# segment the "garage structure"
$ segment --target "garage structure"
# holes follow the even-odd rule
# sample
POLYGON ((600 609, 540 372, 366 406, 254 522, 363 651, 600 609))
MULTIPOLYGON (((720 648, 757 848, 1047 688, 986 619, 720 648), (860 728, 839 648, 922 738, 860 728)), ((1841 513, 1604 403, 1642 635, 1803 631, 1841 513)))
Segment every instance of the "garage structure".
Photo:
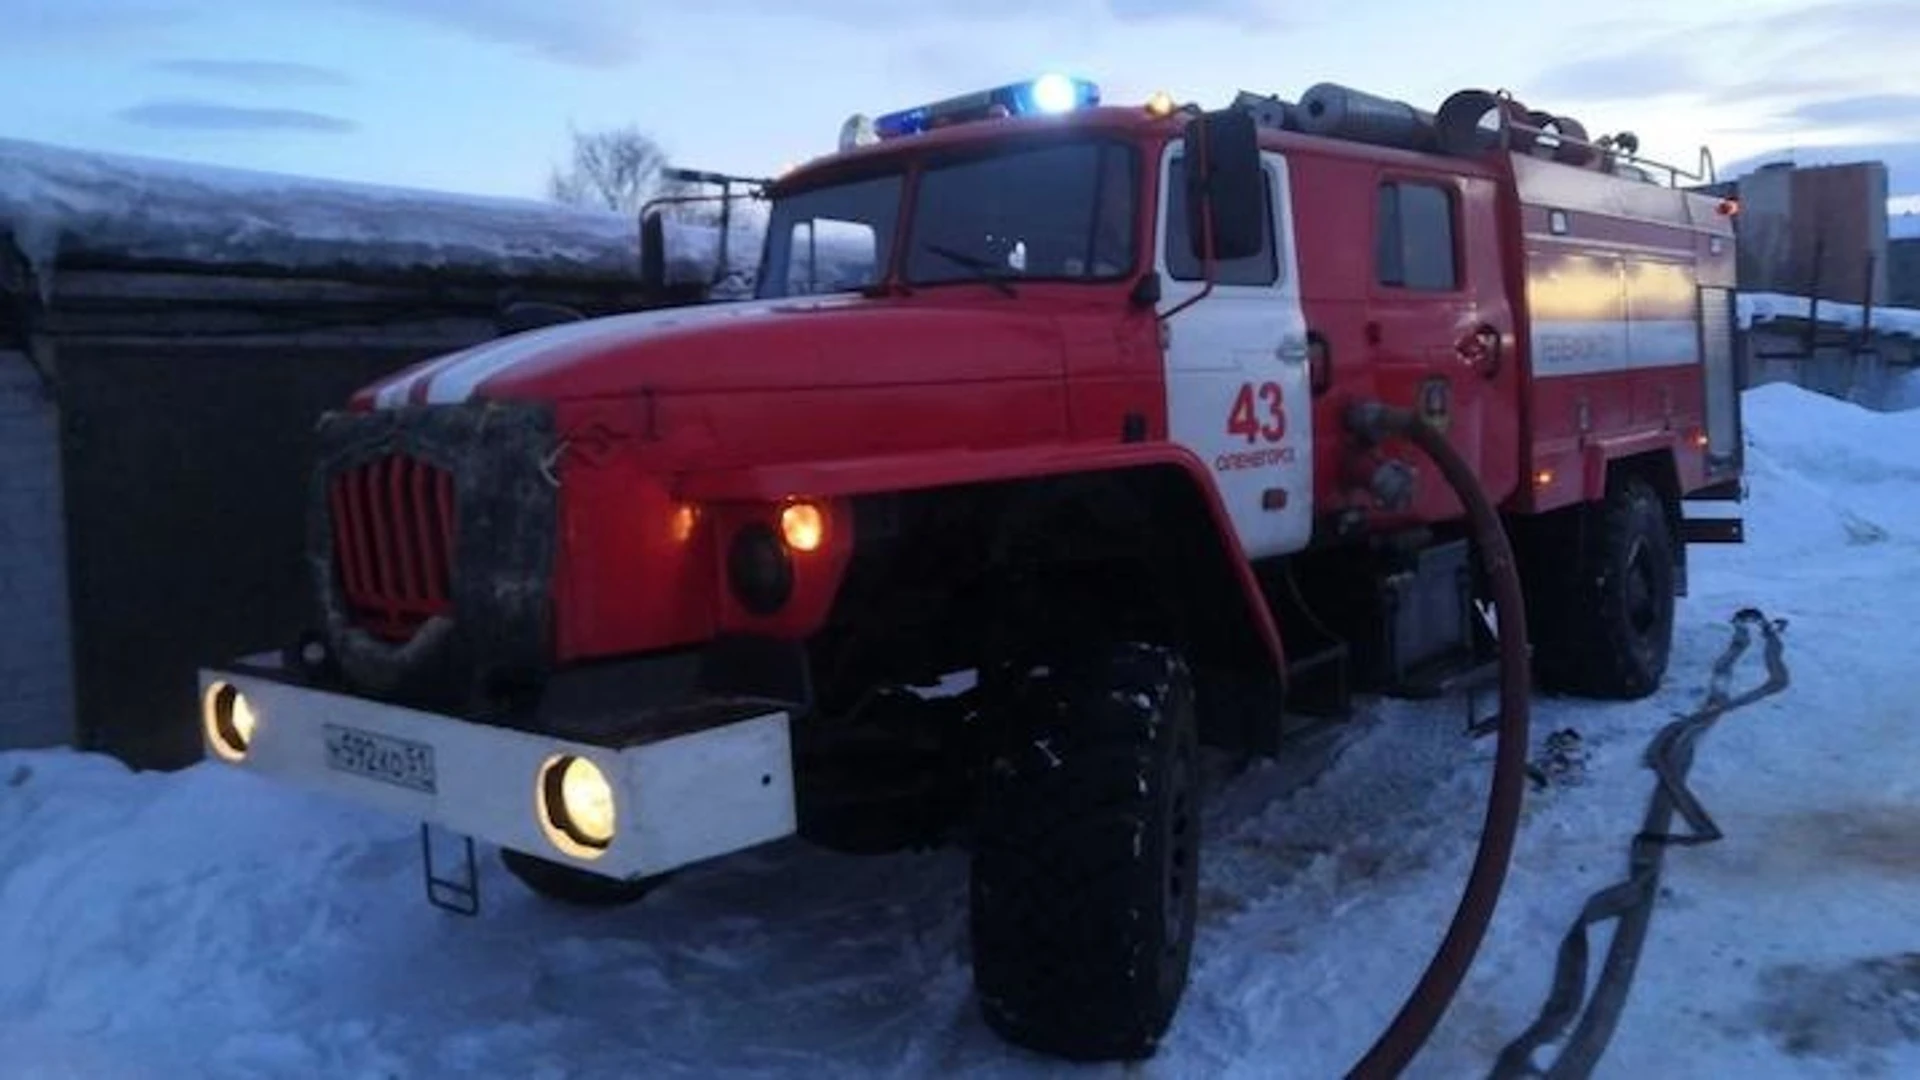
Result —
POLYGON ((0 140, 0 748, 65 744, 111 752, 137 768, 173 768, 199 759, 194 676, 199 665, 287 642, 310 622, 302 559, 309 437, 316 416, 386 372, 541 321, 651 306, 640 285, 637 223, 623 215, 178 164, 0 140))

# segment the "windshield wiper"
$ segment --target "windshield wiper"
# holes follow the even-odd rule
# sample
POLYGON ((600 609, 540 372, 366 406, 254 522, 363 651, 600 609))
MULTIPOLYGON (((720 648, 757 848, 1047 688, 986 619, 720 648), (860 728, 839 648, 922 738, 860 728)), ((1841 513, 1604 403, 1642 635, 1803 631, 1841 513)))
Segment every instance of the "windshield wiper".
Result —
POLYGON ((1006 279, 1007 268, 983 257, 954 249, 932 242, 925 242, 922 246, 925 250, 980 274, 980 279, 1010 297, 1017 296, 1016 288, 1006 279))

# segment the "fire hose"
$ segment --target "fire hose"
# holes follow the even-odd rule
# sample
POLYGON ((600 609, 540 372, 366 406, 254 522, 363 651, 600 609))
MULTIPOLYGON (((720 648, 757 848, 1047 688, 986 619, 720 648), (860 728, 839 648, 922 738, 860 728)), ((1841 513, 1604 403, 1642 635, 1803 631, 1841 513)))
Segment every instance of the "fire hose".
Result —
POLYGON ((1435 464, 1466 510, 1481 564, 1490 582, 1498 632, 1500 704, 1493 775, 1480 840, 1461 899, 1445 935, 1424 972, 1390 1023, 1348 1075, 1356 1078, 1396 1077, 1429 1038, 1460 987, 1483 939, 1502 890, 1517 832, 1527 773, 1530 686, 1528 644, 1523 597, 1515 559, 1498 514, 1473 471, 1443 435, 1411 411, 1370 402, 1356 405, 1345 416, 1349 430, 1370 443, 1398 437, 1410 442, 1435 464))
POLYGON ((1708 696, 1701 708, 1666 725, 1650 744, 1645 758, 1658 777, 1641 830, 1632 840, 1627 878, 1592 895, 1561 943, 1549 996, 1533 1024, 1504 1048, 1489 1075, 1491 1080, 1541 1075, 1555 1079, 1590 1076, 1617 1025, 1644 944, 1656 900, 1664 854, 1669 846, 1701 846, 1725 835, 1685 783, 1699 739, 1724 715, 1784 690, 1789 683, 1781 634, 1786 624, 1749 607, 1733 616, 1733 639, 1713 666, 1708 696), (1765 639, 1764 658, 1768 678, 1752 689, 1731 697, 1728 688, 1734 664, 1749 649, 1756 625, 1765 639), (1588 952, 1587 929, 1596 923, 1619 920, 1591 999, 1581 1008, 1587 985, 1588 952), (1578 1024, 1551 1067, 1543 1071, 1533 1064, 1532 1055, 1576 1020, 1578 1024), (1684 818, 1688 833, 1669 832, 1675 813, 1684 818))
MULTIPOLYGON (((1784 690, 1789 680, 1781 635, 1785 625, 1749 607, 1733 616, 1734 638, 1713 668, 1708 699, 1700 709, 1663 729, 1648 748, 1647 759, 1659 779, 1642 830, 1633 841, 1628 880, 1595 893, 1563 940, 1549 998, 1534 1023, 1502 1051, 1489 1080, 1542 1075, 1556 1080, 1589 1076, 1611 1038, 1644 943, 1666 847, 1710 843, 1724 835, 1685 782, 1699 738, 1723 715, 1784 690), (1728 688, 1734 664, 1750 646, 1753 625, 1765 636, 1766 681, 1745 693, 1731 697, 1728 688), (1612 919, 1620 920, 1590 1003, 1581 1009, 1587 974, 1587 926, 1612 919), (1577 1019, 1579 1023, 1552 1069, 1543 1072, 1532 1064, 1531 1055, 1577 1019), (1668 832, 1676 812, 1692 831, 1681 835, 1668 832)), ((1397 437, 1409 441, 1435 464, 1466 510, 1479 558, 1491 585, 1499 643, 1500 703, 1493 774, 1481 837, 1462 897, 1442 942, 1392 1021, 1348 1075, 1366 1079, 1397 1076, 1429 1038, 1459 989, 1492 919, 1511 859, 1527 775, 1530 681, 1524 601, 1513 554, 1498 515, 1470 467, 1438 431, 1411 411, 1369 402, 1354 406, 1346 416, 1348 428, 1368 443, 1397 437)))

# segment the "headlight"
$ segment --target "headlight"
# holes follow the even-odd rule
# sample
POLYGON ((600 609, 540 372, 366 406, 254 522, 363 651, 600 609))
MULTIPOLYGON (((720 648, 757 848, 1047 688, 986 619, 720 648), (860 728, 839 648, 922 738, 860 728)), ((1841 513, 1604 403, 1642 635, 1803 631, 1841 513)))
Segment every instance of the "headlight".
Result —
POLYGON ((203 700, 203 726, 207 742, 221 759, 237 763, 245 757, 257 725, 257 720, 249 700, 235 687, 223 681, 209 685, 203 700))
POLYGON ((796 552, 811 553, 820 549, 824 542, 826 529, 826 514, 820 506, 812 502, 800 501, 789 504, 782 509, 780 520, 782 536, 787 546, 796 552))
POLYGON ((538 783, 540 817, 547 836, 560 850, 584 858, 595 858, 610 845, 616 829, 617 817, 613 790, 603 771, 588 759, 571 755, 557 755, 543 765, 538 783))

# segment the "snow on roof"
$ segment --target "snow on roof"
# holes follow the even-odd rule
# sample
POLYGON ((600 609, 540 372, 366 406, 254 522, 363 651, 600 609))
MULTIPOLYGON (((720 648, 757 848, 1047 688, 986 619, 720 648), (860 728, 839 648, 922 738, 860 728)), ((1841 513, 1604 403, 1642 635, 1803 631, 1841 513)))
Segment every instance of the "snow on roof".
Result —
POLYGON ((0 232, 11 231, 16 245, 41 275, 64 255, 85 254, 144 260, 302 270, 356 266, 395 269, 582 277, 631 276, 637 273, 637 222, 623 215, 520 200, 361 184, 76 150, 0 138, 0 232))
MULTIPOLYGON (((1811 303, 1808 297, 1778 293, 1757 292, 1740 294, 1738 298, 1738 317, 1741 328, 1749 328, 1755 323, 1780 318, 1806 320, 1810 315, 1811 303)), ((1920 310, 1874 306, 1871 318, 1873 327, 1882 332, 1920 336, 1920 310)), ((1862 325, 1865 314, 1863 306, 1824 300, 1818 306, 1820 321, 1858 328, 1862 325)))

